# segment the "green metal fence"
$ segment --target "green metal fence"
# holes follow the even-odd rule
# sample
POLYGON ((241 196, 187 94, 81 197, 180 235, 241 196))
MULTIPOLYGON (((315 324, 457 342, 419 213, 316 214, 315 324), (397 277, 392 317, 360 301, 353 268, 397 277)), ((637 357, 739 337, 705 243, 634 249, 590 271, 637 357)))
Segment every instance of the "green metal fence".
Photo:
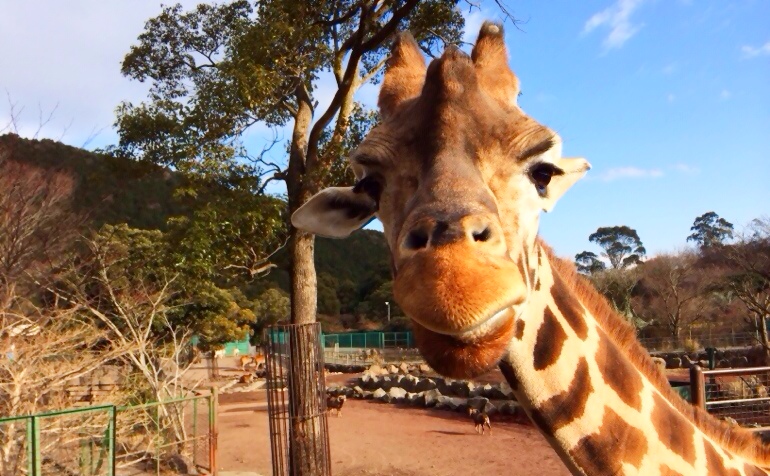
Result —
POLYGON ((196 469, 205 469, 211 474, 216 474, 217 410, 217 392, 214 388, 210 395, 201 395, 132 406, 103 405, 62 410, 23 416, 0 418, 0 476, 78 475, 83 476, 116 476, 116 467, 124 467, 120 474, 146 474, 148 470, 160 475, 163 458, 173 454, 185 455, 196 469))
POLYGON ((331 334, 324 334, 321 336, 323 348, 374 348, 378 349, 389 348, 413 348, 412 332, 388 332, 372 331, 370 332, 362 332, 331 334))

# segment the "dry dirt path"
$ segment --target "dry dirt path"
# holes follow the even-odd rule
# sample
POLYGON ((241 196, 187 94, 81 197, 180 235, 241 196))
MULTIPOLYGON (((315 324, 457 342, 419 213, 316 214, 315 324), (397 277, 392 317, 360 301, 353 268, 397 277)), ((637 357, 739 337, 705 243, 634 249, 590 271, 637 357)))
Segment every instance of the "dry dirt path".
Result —
MULTIPOLYGON (((333 474, 341 476, 434 476, 464 475, 568 476, 568 472, 555 453, 535 429, 518 423, 494 421, 492 435, 478 436, 469 419, 457 413, 397 406, 368 401, 347 400, 341 417, 330 416, 329 421, 333 474)), ((267 416, 264 391, 221 396, 219 424, 219 468, 231 471, 255 471, 264 475, 271 474, 267 416)))

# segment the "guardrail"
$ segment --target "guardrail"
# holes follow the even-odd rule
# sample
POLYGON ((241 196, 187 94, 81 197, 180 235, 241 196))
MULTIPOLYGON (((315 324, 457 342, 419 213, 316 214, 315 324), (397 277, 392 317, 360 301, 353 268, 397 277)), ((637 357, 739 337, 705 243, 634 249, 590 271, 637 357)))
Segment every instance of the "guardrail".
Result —
POLYGON ((770 367, 759 367, 735 369, 725 369, 705 370, 695 364, 690 370, 691 397, 693 405, 699 406, 710 413, 723 418, 727 416, 740 425, 756 431, 770 431, 770 367))

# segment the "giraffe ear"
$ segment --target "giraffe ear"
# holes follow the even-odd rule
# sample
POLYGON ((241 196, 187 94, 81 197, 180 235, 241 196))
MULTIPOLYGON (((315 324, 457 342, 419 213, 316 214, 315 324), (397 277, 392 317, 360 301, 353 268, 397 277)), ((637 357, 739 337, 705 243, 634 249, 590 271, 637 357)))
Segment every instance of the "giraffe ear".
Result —
POLYGON ((471 56, 474 64, 481 89, 503 105, 517 107, 517 102, 519 91, 519 80, 508 65, 508 55, 504 40, 504 34, 502 25, 486 21, 482 26, 471 56))
POLYGON ((587 171, 591 168, 590 164, 585 158, 559 158, 553 164, 562 170, 563 174, 553 176, 547 188, 547 193, 543 200, 543 210, 547 212, 551 211, 558 200, 571 186, 584 176, 587 171))
POLYGON ((378 104, 381 114, 385 118, 393 114, 400 103, 419 95, 424 82, 426 69, 424 57, 418 45, 410 33, 404 32, 396 36, 387 64, 383 82, 379 95, 378 104))
POLYGON ((373 217, 378 208, 376 201, 363 191, 356 192, 353 187, 330 187, 318 193, 293 213, 291 220, 292 224, 295 228, 322 236, 334 238, 344 238, 354 231, 366 225, 373 217))

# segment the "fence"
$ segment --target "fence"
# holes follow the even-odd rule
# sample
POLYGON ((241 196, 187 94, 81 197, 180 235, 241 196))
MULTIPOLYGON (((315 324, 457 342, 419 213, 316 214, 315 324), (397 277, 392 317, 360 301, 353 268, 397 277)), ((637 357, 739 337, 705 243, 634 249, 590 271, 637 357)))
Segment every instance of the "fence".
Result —
POLYGON ((147 474, 148 469, 160 475, 163 463, 177 458, 177 465, 183 464, 183 454, 194 467, 216 474, 216 424, 217 394, 215 388, 211 394, 125 407, 106 405, 79 408, 0 419, 0 476, 80 475, 85 476, 115 476, 118 469, 121 475, 147 474), (206 411, 200 410, 200 406, 207 406, 206 411))
POLYGON ((358 332, 321 335, 323 348, 348 349, 354 348, 359 349, 414 348, 413 336, 411 332, 390 332, 372 331, 370 332, 358 332))
POLYGON ((320 323, 278 325, 270 327, 263 333, 266 359, 269 427, 270 434, 273 476, 286 476, 300 474, 311 474, 319 476, 331 475, 331 469, 325 389, 323 374, 324 362, 320 341, 320 323))
POLYGON ((686 350, 690 351, 697 350, 701 350, 708 347, 712 347, 720 349, 748 347, 759 344, 759 339, 756 333, 748 332, 741 332, 737 333, 696 335, 690 336, 682 336, 678 339, 667 337, 639 338, 639 342, 649 351, 677 351, 686 350))
POLYGON ((705 409, 710 413, 723 418, 729 417, 742 426, 746 426, 759 431, 770 431, 770 396, 767 392, 770 388, 770 367, 758 367, 752 368, 704 370, 696 365, 690 368, 690 391, 692 403, 705 409))

